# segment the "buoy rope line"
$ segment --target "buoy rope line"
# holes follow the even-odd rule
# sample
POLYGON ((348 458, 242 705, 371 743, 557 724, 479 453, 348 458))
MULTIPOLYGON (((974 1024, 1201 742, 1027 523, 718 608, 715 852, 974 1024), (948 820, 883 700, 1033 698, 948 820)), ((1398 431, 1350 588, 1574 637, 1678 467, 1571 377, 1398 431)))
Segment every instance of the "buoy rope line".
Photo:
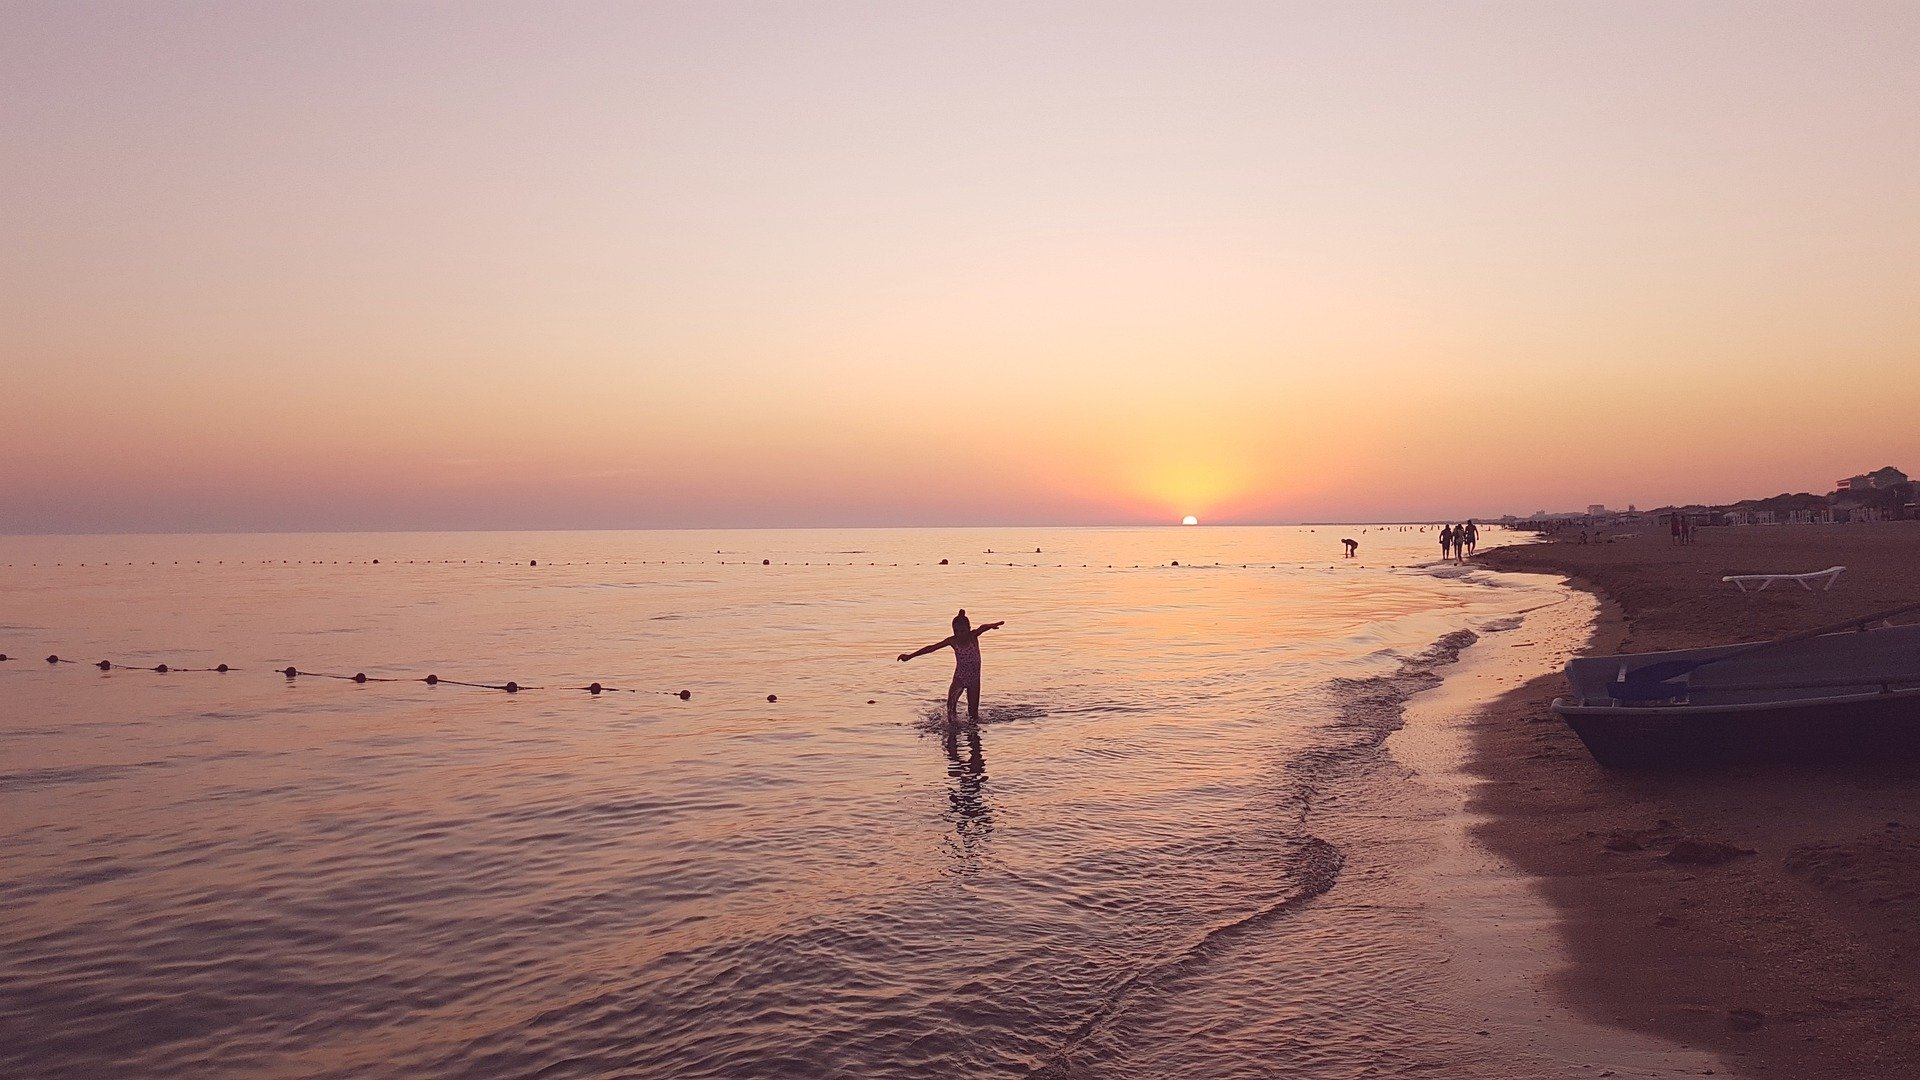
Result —
MULTIPOLYGON (((419 683, 430 687, 455 686, 503 692, 510 694, 541 691, 582 692, 595 696, 622 693, 666 696, 689 702, 692 696, 691 690, 667 691, 616 687, 594 682, 584 686, 544 686, 524 685, 514 681, 499 683, 475 682, 443 678, 433 673, 420 678, 370 676, 362 672, 347 674, 301 670, 294 666, 274 669, 274 674, 283 676, 289 683, 301 677, 329 679, 363 684, 374 683, 419 683)), ((56 666, 63 664, 97 667, 101 672, 122 671, 140 671, 164 674, 200 672, 225 674, 242 670, 223 663, 212 668, 183 668, 162 664, 151 667, 132 667, 107 661, 83 662, 53 654, 44 658, 47 664, 56 666)), ((0 662, 15 661, 23 658, 0 653, 0 662)), ((778 703, 778 694, 766 694, 765 702, 778 703)), ((878 698, 867 698, 867 705, 878 704, 878 698)))
MULTIPOLYGON (((160 664, 150 668, 132 667, 117 664, 118 670, 139 670, 159 673, 204 672, 225 673, 236 670, 223 663, 212 668, 202 668, 198 669, 175 667, 164 664, 160 664)), ((79 664, 83 662, 60 657, 56 654, 47 656, 46 662, 50 664, 79 664)), ((112 661, 101 660, 86 664, 104 671, 111 671, 117 667, 112 661)), ((19 658, 0 653, 0 662, 19 658)))
MULTIPOLYGON (((449 685, 514 693, 545 690, 576 691, 597 695, 608 693, 657 694, 690 701, 691 690, 664 691, 614 687, 593 682, 585 686, 541 686, 523 685, 516 682, 488 683, 448 679, 432 674, 421 677, 390 677, 370 676, 362 672, 346 674, 301 670, 294 665, 274 670, 289 681, 301 677, 332 679, 362 684, 373 683, 420 683, 430 686, 449 685)), ((50 665, 70 664, 94 667, 103 672, 120 671, 139 671, 163 674, 184 673, 229 673, 243 670, 223 663, 211 668, 186 668, 160 664, 148 667, 117 664, 109 660, 86 662, 51 654, 44 659, 50 665)), ((18 656, 0 653, 0 662, 19 660, 18 656)))
POLYGON ((290 681, 299 677, 326 678, 360 683, 422 683, 430 686, 449 685, 514 693, 548 690, 577 691, 597 695, 604 693, 631 693, 658 694, 687 700, 691 698, 691 691, 659 691, 612 687, 596 682, 577 687, 551 687, 523 685, 513 681, 496 684, 447 679, 432 674, 422 677, 373 677, 360 672, 351 675, 306 671, 290 666, 276 672, 290 681))

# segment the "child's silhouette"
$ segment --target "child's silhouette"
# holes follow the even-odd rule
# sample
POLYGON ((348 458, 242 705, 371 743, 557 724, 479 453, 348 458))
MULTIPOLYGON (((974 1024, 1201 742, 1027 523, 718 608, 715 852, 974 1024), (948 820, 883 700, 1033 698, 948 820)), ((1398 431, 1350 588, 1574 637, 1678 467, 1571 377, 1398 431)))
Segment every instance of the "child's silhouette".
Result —
POLYGON ((947 695, 947 720, 950 725, 957 722, 957 702, 963 689, 967 695, 969 721, 979 721, 978 705, 981 679, 981 657, 978 638, 986 632, 1004 626, 1003 622, 994 622, 973 628, 963 608, 952 620, 953 634, 940 642, 897 656, 901 662, 948 647, 953 649, 955 657, 955 672, 947 695))

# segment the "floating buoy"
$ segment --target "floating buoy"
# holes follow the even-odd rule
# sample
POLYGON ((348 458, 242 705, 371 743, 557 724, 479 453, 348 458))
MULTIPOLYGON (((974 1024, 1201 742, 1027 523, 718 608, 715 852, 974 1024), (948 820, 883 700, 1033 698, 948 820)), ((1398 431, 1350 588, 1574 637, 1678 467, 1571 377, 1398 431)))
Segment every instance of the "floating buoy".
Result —
POLYGON ((777 695, 769 694, 767 697, 767 701, 770 703, 777 702, 777 695))
POLYGON ((299 673, 295 667, 289 666, 282 671, 282 674, 289 679, 296 677, 299 673))
POLYGON ((11 658, 5 654, 0 652, 0 662, 3 662, 11 658))
POLYGON ((939 565, 949 565, 949 560, 944 558, 940 560, 939 565))
POLYGON ((1176 560, 1171 563, 1171 565, 1176 567, 1181 564, 1176 560))
POLYGON ((56 654, 47 656, 47 662, 50 664, 56 664, 60 662, 60 658, 56 654))
POLYGON ((422 680, 429 685, 437 685, 440 680, 436 674, 430 674, 422 680))
POLYGON ((691 695, 690 691, 682 689, 684 690, 679 691, 677 695, 683 701, 690 699, 691 695))
POLYGON ((380 564, 380 559, 375 559, 371 562, 376 565, 380 564))
POLYGON ((770 559, 763 559, 762 566, 770 565, 770 559))
POLYGON ((868 699, 867 704, 871 705, 877 703, 875 699, 868 699))
POLYGON ((98 662, 96 666, 103 671, 109 671, 112 667, 111 661, 103 660, 98 662))
POLYGON ((537 567, 537 560, 530 560, 528 565, 531 567, 537 567))
POLYGON ((509 693, 517 693, 520 689, 517 683, 510 681, 502 688, 509 693))
POLYGON ((594 682, 587 687, 588 693, 595 695, 602 693, 603 688, 600 683, 594 682))
POLYGON ((167 664, 161 664, 156 666, 153 670, 158 673, 168 673, 170 669, 167 664))
POLYGON ((352 681, 363 684, 367 681, 367 676, 363 673, 357 673, 353 676, 352 681))
POLYGON ((215 670, 220 673, 225 673, 230 670, 228 665, 222 663, 217 666, 215 670))

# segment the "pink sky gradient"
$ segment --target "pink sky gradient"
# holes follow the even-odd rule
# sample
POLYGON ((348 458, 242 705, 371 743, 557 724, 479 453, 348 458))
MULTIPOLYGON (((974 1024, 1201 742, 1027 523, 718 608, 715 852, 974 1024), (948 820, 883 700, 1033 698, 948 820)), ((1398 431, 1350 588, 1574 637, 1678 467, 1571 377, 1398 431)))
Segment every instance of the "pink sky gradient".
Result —
POLYGON ((1419 519, 1826 490, 1837 477, 1891 463, 1919 472, 1920 8, 1910 4, 702 4, 7 4, 0 20, 0 532, 1105 523, 1419 519))

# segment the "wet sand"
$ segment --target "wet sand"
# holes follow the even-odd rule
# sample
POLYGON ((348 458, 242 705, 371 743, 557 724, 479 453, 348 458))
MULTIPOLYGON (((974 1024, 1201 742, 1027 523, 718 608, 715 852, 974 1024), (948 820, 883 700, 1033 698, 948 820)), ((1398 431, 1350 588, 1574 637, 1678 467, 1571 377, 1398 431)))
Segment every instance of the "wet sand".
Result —
MULTIPOLYGON (((1664 774, 1612 772, 1599 768, 1547 705, 1563 686, 1557 673, 1528 680, 1472 719, 1469 769, 1483 781, 1473 799, 1482 844, 1539 880, 1559 912, 1571 964, 1558 988, 1595 1020, 1663 1038, 1719 1057, 1741 1075, 1764 1078, 1827 1076, 1886 1078, 1920 1075, 1920 795, 1920 776, 1911 765, 1866 763, 1845 767, 1746 767, 1664 774), (1752 851, 1716 861, 1685 861, 1687 839, 1752 851)), ((1920 524, 1703 529, 1696 545, 1675 547, 1663 531, 1587 545, 1563 542, 1493 549, 1474 561, 1493 570, 1559 574, 1602 598, 1591 649, 1639 651, 1765 639, 1920 599, 1920 524), (1849 567, 1829 593, 1790 586, 1745 595, 1719 580, 1723 574, 1815 571, 1835 564, 1849 567)), ((1529 649, 1525 629, 1497 648, 1529 649)))
POLYGON ((1443 683, 1414 697, 1406 707, 1404 728, 1387 743, 1392 757, 1416 775, 1395 786, 1393 812, 1406 819, 1410 808, 1434 807, 1440 812, 1415 824, 1413 839, 1423 850, 1407 877, 1408 900, 1430 913, 1447 951, 1444 960, 1462 1033, 1474 1036, 1439 1073, 1485 1080, 1524 1080, 1576 1076, 1645 1080, 1730 1072, 1718 1055, 1597 1020, 1571 1005, 1555 983, 1567 955, 1555 908, 1540 896, 1536 879, 1478 838, 1489 820, 1473 798, 1481 782, 1465 769, 1474 751, 1474 717, 1547 665, 1563 663, 1586 647, 1598 604, 1590 594, 1571 590, 1563 601, 1532 611, 1511 631, 1487 632, 1446 671, 1443 683))

